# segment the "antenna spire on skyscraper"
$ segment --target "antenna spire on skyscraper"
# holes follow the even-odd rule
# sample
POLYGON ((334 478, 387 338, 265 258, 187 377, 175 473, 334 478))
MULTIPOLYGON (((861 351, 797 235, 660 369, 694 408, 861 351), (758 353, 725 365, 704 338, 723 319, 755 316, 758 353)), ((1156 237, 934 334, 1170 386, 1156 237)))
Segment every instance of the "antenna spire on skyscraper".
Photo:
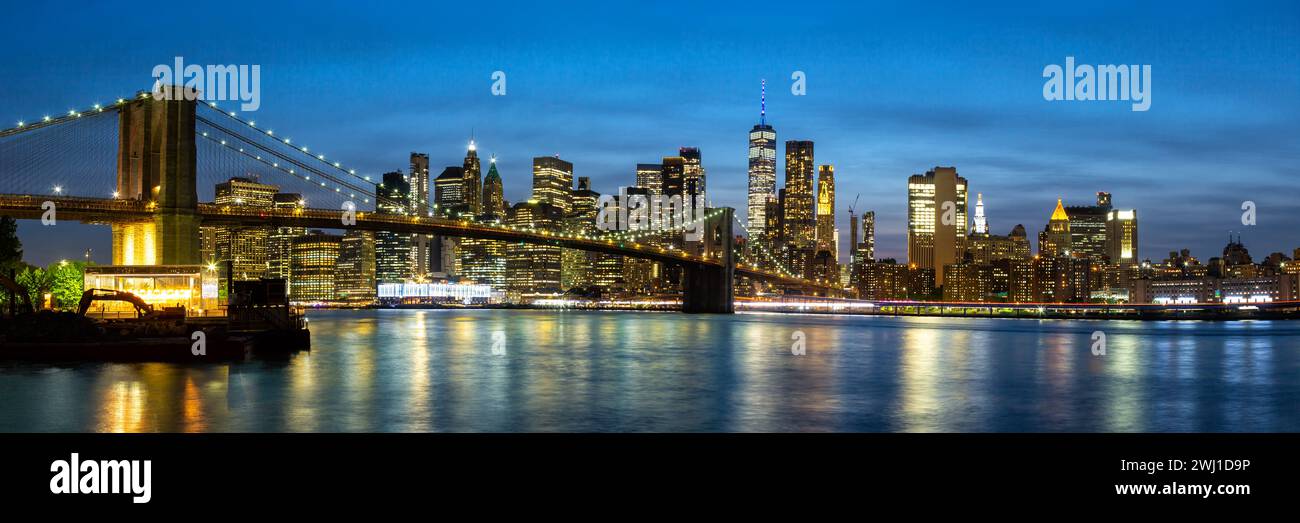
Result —
POLYGON ((760 121, 760 125, 766 125, 765 118, 765 87, 766 83, 765 79, 761 79, 761 102, 760 121))

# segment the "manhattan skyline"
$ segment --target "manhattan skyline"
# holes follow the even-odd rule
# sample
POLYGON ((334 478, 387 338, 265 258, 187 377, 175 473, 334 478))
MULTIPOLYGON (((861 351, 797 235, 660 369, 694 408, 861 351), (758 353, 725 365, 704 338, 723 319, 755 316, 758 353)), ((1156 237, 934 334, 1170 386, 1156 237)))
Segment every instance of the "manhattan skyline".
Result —
MULTIPOLYGON (((306 17, 305 28, 261 27, 259 20, 237 14, 188 14, 177 24, 148 28, 127 19, 112 27, 80 21, 101 18, 93 6, 70 18, 34 5, 11 9, 17 19, 43 20, 105 43, 88 49, 26 43, 42 25, 19 27, 1 38, 16 52, 0 92, 0 117, 35 119, 31 107, 55 113, 148 88, 151 67, 183 55, 189 63, 261 63, 263 101, 255 119, 294 133, 294 139, 371 175, 406 168, 410 151, 428 152, 432 171, 459 164, 472 133, 484 155, 496 155, 508 201, 527 199, 533 156, 560 154, 602 194, 635 184, 636 163, 653 163, 685 146, 700 147, 713 204, 746 209, 747 133, 759 119, 759 81, 767 79, 767 122, 776 129, 779 159, 787 139, 816 141, 816 163, 836 165, 837 227, 847 232, 848 207, 859 192, 858 212, 876 211, 877 257, 906 259, 906 178, 938 166, 955 166, 983 198, 991 232, 1004 235, 1017 224, 1039 231, 1059 197, 1068 205, 1089 205, 1097 191, 1110 191, 1119 207, 1136 208, 1142 217, 1141 257, 1159 260, 1169 251, 1187 248, 1203 259, 1217 255, 1230 232, 1240 234, 1253 253, 1292 252, 1300 219, 1291 188, 1299 148, 1288 128, 1300 113, 1300 78, 1289 58, 1298 54, 1299 17, 1248 15, 1195 6, 1179 13, 1111 6, 1085 29, 1075 29, 1063 13, 1026 6, 970 12, 960 6, 922 20, 911 9, 855 10, 825 6, 807 19, 769 5, 698 13, 709 33, 665 23, 676 11, 670 7, 620 8, 626 16, 568 14, 563 22, 589 30, 554 35, 527 30, 538 20, 559 23, 537 7, 521 6, 506 16, 396 5, 364 15, 306 17), (1131 112, 1126 103, 1050 103, 1043 100, 1041 70, 1071 55, 1083 63, 1137 63, 1153 65, 1153 102, 1149 112, 1131 112), (410 40, 396 27, 417 16, 463 16, 483 23, 442 28, 410 40), (1239 221, 1244 200, 1258 204, 1259 225, 1244 228, 1239 221), (507 96, 491 97, 491 74, 499 69, 507 74, 507 96), (794 97, 789 90, 793 70, 807 74, 807 95, 794 97), (752 50, 733 45, 746 34, 767 44, 752 50), (228 27, 251 28, 244 39, 228 38, 228 27), (135 33, 169 45, 138 45, 135 33), (630 37, 658 27, 657 39, 630 37)), ((107 230, 86 225, 56 238, 34 234, 31 222, 19 227, 28 255, 40 263, 79 257, 88 246, 102 262, 110 249, 107 230)), ((777 161, 778 185, 784 181, 784 164, 777 161)))

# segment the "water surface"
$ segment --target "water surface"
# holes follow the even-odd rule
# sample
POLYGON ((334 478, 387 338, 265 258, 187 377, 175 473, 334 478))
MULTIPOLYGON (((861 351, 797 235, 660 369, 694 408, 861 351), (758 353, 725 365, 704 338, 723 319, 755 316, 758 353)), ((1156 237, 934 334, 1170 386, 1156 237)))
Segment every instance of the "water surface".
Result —
POLYGON ((326 310, 310 312, 313 350, 282 361, 233 364, 0 364, 0 431, 215 431, 219 432, 358 431, 1300 431, 1300 321, 1162 322, 981 319, 760 314, 688 315, 673 313, 501 310, 326 310), (1094 357, 1091 336, 1097 330, 1107 334, 1107 354, 1094 357), (796 331, 806 340, 806 355, 790 354, 796 331))

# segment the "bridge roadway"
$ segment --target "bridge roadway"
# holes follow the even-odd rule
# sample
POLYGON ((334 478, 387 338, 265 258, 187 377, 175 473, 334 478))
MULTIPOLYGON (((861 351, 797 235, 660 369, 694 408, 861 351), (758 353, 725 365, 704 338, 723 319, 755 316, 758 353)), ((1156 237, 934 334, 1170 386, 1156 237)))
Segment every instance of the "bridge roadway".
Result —
MULTIPOLYGON (((722 261, 717 257, 697 256, 683 251, 642 244, 630 240, 604 239, 479 224, 465 220, 384 214, 357 210, 355 225, 343 226, 343 210, 309 209, 272 209, 199 203, 197 213, 204 225, 295 227, 314 229, 350 229, 417 233, 443 236, 476 238, 547 245, 646 259, 676 265, 696 265, 722 267, 722 261)), ((140 200, 33 195, 0 194, 0 214, 20 219, 40 219, 47 212, 43 206, 46 201, 54 203, 55 219, 104 224, 151 219, 156 214, 153 205, 140 200)), ((816 282, 787 276, 737 262, 734 274, 772 283, 837 294, 841 289, 816 282)))

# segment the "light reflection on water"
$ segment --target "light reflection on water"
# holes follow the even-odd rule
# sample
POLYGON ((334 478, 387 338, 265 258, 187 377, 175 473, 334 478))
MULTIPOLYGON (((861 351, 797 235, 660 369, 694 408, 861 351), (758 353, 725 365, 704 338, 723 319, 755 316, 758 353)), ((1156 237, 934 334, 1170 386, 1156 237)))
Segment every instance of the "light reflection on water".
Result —
POLYGON ((0 366, 0 431, 161 431, 883 431, 1300 431, 1300 322, 1105 322, 755 314, 696 316, 670 313, 449 310, 312 311, 313 350, 284 361, 229 365, 131 364, 44 365, 5 363, 0 366), (1091 334, 1098 329, 1107 332, 1107 355, 1091 355, 1091 334), (805 333, 807 355, 791 355, 792 332, 805 333), (505 338, 505 354, 492 354, 493 339, 505 338))

